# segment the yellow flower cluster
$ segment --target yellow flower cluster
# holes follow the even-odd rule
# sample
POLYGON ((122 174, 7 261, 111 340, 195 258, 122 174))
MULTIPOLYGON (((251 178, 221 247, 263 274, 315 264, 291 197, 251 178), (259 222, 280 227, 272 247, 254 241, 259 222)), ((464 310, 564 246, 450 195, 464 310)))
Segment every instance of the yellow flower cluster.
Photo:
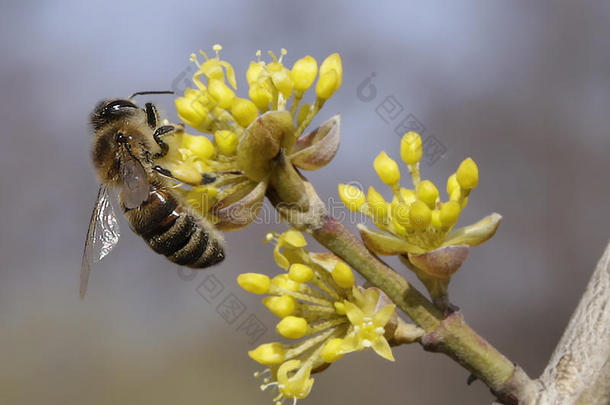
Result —
POLYGON ((296 61, 290 70, 282 63, 287 51, 282 49, 279 59, 273 52, 269 51, 272 61, 267 63, 261 59, 262 51, 256 51, 257 61, 251 61, 246 73, 246 77, 249 87, 248 98, 236 97, 237 84, 233 67, 227 62, 220 59, 221 45, 214 45, 216 56, 211 58, 204 52, 199 51, 205 60, 201 63, 195 54, 191 55, 191 59, 199 68, 192 78, 197 89, 187 89, 182 97, 176 99, 176 107, 181 120, 202 132, 209 133, 224 139, 223 143, 228 150, 235 151, 234 145, 245 129, 261 114, 270 110, 285 111, 287 102, 293 98, 290 111, 297 124, 305 123, 304 128, 323 105, 341 85, 343 70, 340 56, 336 53, 326 58, 318 69, 318 63, 312 56, 306 56, 296 61), (298 109, 305 92, 314 84, 315 78, 319 78, 315 87, 316 99, 312 105, 305 104, 298 109), (207 85, 202 82, 202 77, 207 80, 207 85), (224 131, 220 136, 218 131, 224 131))
POLYGON ((477 164, 470 158, 465 159, 459 166, 456 172, 448 178, 446 188, 449 200, 442 202, 437 186, 429 180, 421 180, 419 164, 422 156, 422 143, 420 135, 414 132, 408 132, 401 138, 400 155, 409 170, 413 185, 412 189, 400 187, 401 172, 396 161, 382 151, 375 159, 373 165, 378 176, 393 192, 393 201, 387 201, 373 186, 369 187, 367 194, 355 186, 339 184, 339 196, 350 210, 361 212, 372 219, 379 228, 403 240, 404 253, 420 254, 453 243, 447 237, 458 220, 461 211, 467 204, 470 193, 477 186, 479 177, 477 164))
MULTIPOLYGON (((239 143, 247 129, 260 115, 268 111, 287 111, 287 101, 293 99, 289 112, 296 128, 293 135, 295 142, 326 101, 340 87, 343 73, 340 55, 335 53, 326 58, 319 67, 317 61, 312 56, 306 56, 296 61, 290 70, 282 63, 287 51, 283 48, 278 59, 273 52, 269 52, 272 62, 261 61, 261 51, 256 52, 257 60, 250 63, 245 76, 249 86, 248 99, 236 96, 237 82, 234 69, 230 63, 220 58, 221 45, 213 45, 215 56, 211 57, 201 50, 202 61, 193 53, 190 60, 198 66, 193 76, 194 88, 189 88, 175 102, 178 115, 185 124, 212 137, 190 135, 183 131, 167 140, 170 148, 167 156, 160 160, 159 164, 171 172, 172 177, 192 187, 189 191, 182 191, 189 202, 215 223, 219 220, 208 211, 219 202, 222 207, 226 207, 253 191, 258 184, 245 176, 237 156, 239 143), (316 97, 312 104, 300 104, 306 92, 318 78, 315 87, 316 97)), ((261 199, 264 193, 263 189, 250 199, 261 199)), ((229 228, 238 225, 228 224, 229 228)))
POLYGON ((294 344, 266 343, 249 352, 251 358, 268 367, 264 372, 254 374, 263 378, 262 390, 272 388, 278 391, 274 401, 281 404, 284 399, 300 400, 310 393, 314 381, 311 374, 324 368, 347 353, 371 348, 381 356, 390 360, 394 359, 389 345, 384 335, 386 326, 395 313, 395 305, 382 305, 378 289, 363 289, 355 285, 354 275, 349 266, 332 254, 316 254, 305 250, 306 242, 301 232, 290 230, 280 235, 269 234, 267 240, 275 240, 274 257, 278 266, 288 271, 271 278, 263 274, 247 273, 238 276, 237 281, 242 288, 251 293, 269 295, 261 301, 273 314, 281 318, 276 327, 277 332, 286 339, 304 339, 294 344))

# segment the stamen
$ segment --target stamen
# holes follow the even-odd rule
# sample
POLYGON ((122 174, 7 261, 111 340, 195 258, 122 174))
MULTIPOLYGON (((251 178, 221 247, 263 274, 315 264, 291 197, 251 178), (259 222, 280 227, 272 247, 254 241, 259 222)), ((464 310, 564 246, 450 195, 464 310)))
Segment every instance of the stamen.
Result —
POLYGON ((300 305, 302 311, 305 312, 324 313, 333 314, 337 311, 333 308, 322 306, 303 304, 300 305))
POLYGON ((278 61, 280 63, 282 63, 283 57, 287 54, 287 50, 285 48, 281 48, 280 55, 280 57, 278 61))
POLYGON ((310 302, 322 306, 332 308, 334 309, 334 305, 330 302, 324 299, 317 298, 306 294, 291 291, 280 288, 275 289, 278 292, 273 292, 273 294, 277 294, 277 293, 289 295, 296 299, 307 302, 310 302))
POLYGON ((212 48, 215 51, 216 55, 216 59, 220 60, 220 56, 219 55, 221 50, 223 49, 221 45, 219 44, 214 44, 212 48))
POLYGON ((277 386, 278 384, 278 382, 276 380, 275 382, 267 383, 269 384, 264 384, 260 386, 261 391, 265 391, 268 388, 272 386, 277 386))
POLYGON ((317 324, 311 325, 310 326, 309 334, 314 334, 327 329, 340 325, 349 321, 347 319, 346 317, 342 317, 336 319, 324 321, 317 324))
POLYGON ((269 49, 268 54, 270 55, 274 62, 278 62, 278 60, 276 56, 273 51, 270 51, 269 49))
POLYGON ((257 50, 255 54, 255 55, 257 58, 257 62, 261 63, 261 58, 262 52, 261 50, 257 50))
POLYGON ((194 53, 192 53, 189 58, 191 62, 195 63, 198 68, 202 67, 201 66, 199 62, 196 54, 194 53))
POLYGON ((291 359, 296 357, 313 347, 323 342, 333 335, 334 332, 338 330, 338 328, 334 328, 325 331, 320 334, 305 340, 296 346, 286 351, 286 359, 291 359))

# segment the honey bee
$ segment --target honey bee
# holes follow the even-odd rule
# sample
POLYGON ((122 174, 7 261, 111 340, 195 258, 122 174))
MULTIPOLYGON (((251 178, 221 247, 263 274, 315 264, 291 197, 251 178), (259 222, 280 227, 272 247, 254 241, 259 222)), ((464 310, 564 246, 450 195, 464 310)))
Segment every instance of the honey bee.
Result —
MULTIPOLYGON (((80 280, 80 297, 84 298, 92 265, 108 254, 118 242, 120 234, 117 219, 111 202, 110 190, 118 190, 120 205, 133 231, 142 237, 154 251, 165 256, 174 263, 194 268, 205 268, 221 262, 225 258, 223 237, 206 218, 196 212, 188 209, 180 194, 174 190, 170 172, 155 164, 156 160, 166 155, 169 148, 163 138, 183 129, 183 125, 163 125, 157 108, 151 103, 146 103, 144 108, 138 107, 131 99, 137 95, 148 94, 163 94, 172 92, 139 92, 126 99, 112 99, 103 101, 97 105, 90 117, 94 140, 91 156, 101 184, 90 220, 83 253, 80 280)), ((209 174, 204 181, 211 182, 209 174)))

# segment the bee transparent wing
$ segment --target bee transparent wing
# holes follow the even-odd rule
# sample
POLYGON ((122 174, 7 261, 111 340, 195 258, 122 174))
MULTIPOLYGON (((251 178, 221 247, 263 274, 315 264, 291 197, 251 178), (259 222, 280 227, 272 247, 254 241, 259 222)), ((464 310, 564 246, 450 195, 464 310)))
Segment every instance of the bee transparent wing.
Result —
POLYGON ((117 221, 115 212, 112 206, 108 190, 105 185, 101 185, 99 189, 95 205, 90 220, 86 238, 82 260, 80 278, 80 298, 84 298, 87 288, 91 267, 95 263, 99 261, 107 255, 114 247, 118 242, 120 235, 119 226, 117 221))
POLYGON ((141 163, 131 156, 127 155, 124 159, 121 160, 121 176, 122 180, 121 199, 126 208, 131 209, 136 208, 149 198, 150 185, 148 181, 148 177, 144 168, 141 163))

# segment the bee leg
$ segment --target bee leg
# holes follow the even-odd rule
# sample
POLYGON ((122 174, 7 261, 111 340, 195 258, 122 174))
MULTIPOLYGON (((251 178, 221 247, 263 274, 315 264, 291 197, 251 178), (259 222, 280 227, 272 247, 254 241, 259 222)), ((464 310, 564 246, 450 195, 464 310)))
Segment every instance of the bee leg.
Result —
POLYGON ((161 148, 161 152, 157 153, 152 157, 155 159, 160 158, 164 156, 168 153, 169 147, 163 140, 163 138, 166 134, 175 132, 176 128, 171 125, 165 125, 167 126, 162 126, 156 129, 154 133, 153 132, 153 137, 155 141, 159 146, 161 148))
POLYGON ((178 180, 173 176, 173 175, 170 170, 164 168, 161 166, 157 165, 153 167, 153 170, 166 177, 167 177, 178 180))
POLYGON ((208 173, 203 173, 200 184, 193 183, 188 183, 180 179, 173 175, 171 171, 161 166, 157 165, 153 167, 153 170, 166 177, 170 178, 179 182, 184 182, 192 186, 203 185, 214 183, 218 178, 208 173))
POLYGON ((146 103, 145 106, 145 110, 147 118, 147 122, 148 126, 152 129, 156 128, 159 120, 159 114, 157 108, 151 103, 146 103))

